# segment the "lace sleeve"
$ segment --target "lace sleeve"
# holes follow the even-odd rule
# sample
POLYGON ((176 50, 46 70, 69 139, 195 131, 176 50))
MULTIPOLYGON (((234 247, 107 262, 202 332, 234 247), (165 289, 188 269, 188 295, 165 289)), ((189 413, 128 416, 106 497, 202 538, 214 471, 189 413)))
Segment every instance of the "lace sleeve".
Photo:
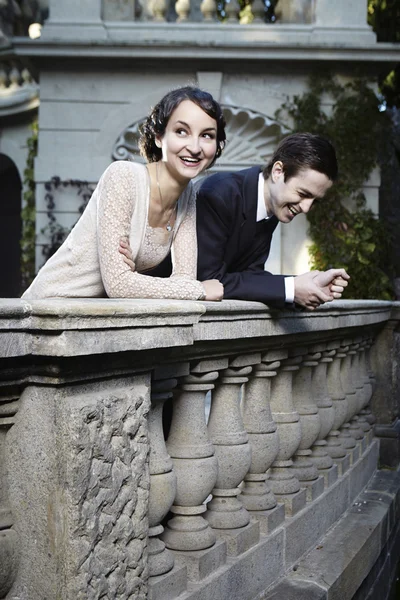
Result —
POLYGON ((167 298, 197 300, 203 297, 204 293, 203 287, 199 282, 178 274, 170 278, 158 278, 144 275, 132 270, 124 263, 122 255, 118 252, 120 238, 130 238, 130 226, 135 203, 145 200, 136 197, 134 176, 131 170, 127 168, 126 163, 116 162, 109 167, 103 176, 99 186, 98 195, 98 244, 101 275, 107 295, 114 298, 153 298, 158 299, 167 298))
POLYGON ((193 192, 188 201, 187 212, 177 232, 173 242, 171 250, 173 267, 172 277, 180 276, 184 276, 190 279, 197 279, 197 246, 196 223, 196 198, 193 192))

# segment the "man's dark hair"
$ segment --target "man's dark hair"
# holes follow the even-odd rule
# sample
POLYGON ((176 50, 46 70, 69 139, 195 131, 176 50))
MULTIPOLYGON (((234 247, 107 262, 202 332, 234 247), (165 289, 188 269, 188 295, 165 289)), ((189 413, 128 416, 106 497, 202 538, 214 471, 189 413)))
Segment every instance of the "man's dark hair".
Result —
POLYGON ((296 133, 288 136, 281 141, 271 159, 263 170, 263 175, 266 180, 270 176, 273 166, 277 161, 281 161, 283 165, 284 177, 285 181, 297 175, 301 170, 310 169, 320 172, 326 175, 331 181, 335 181, 338 175, 338 168, 335 150, 330 141, 321 136, 308 133, 296 133))
POLYGON ((224 147, 226 138, 225 133, 225 120, 220 106, 209 93, 192 86, 186 86, 172 91, 168 93, 158 102, 140 128, 139 148, 142 155, 146 158, 148 162, 156 162, 162 159, 162 150, 155 143, 156 137, 164 134, 170 117, 172 113, 179 105, 183 100, 189 100, 197 105, 207 114, 216 121, 217 127, 217 132, 216 136, 217 146, 216 154, 213 161, 208 168, 219 158, 224 147))

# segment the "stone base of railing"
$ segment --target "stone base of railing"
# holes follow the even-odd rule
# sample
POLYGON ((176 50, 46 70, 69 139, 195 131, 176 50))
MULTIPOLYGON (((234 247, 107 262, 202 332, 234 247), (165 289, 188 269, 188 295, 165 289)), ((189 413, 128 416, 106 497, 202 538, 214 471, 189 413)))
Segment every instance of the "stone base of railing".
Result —
POLYGON ((400 463, 400 419, 398 418, 391 424, 375 424, 374 429, 375 434, 380 440, 380 464, 387 467, 396 468, 400 463))
POLYGON ((398 597, 393 590, 398 574, 398 563, 400 555, 400 508, 399 504, 400 488, 400 473, 382 470, 377 472, 366 488, 354 501, 351 507, 328 534, 304 557, 296 563, 286 577, 259 597, 258 600, 325 600, 332 598, 359 600, 384 600, 398 597))
MULTIPOLYGON (((232 558, 222 567, 200 582, 189 583, 186 592, 178 596, 180 600, 227 600, 253 600, 265 598, 277 600, 293 600, 305 597, 309 600, 328 598, 324 586, 311 583, 324 573, 310 564, 309 581, 304 589, 311 590, 310 595, 301 595, 303 577, 299 574, 301 565, 307 565, 311 554, 315 563, 318 556, 323 566, 323 556, 326 561, 330 561, 330 553, 323 554, 325 539, 331 539, 332 533, 324 538, 325 532, 337 522, 335 528, 345 536, 345 543, 337 553, 337 566, 342 560, 344 572, 338 572, 335 566, 332 572, 332 584, 339 585, 341 581, 349 581, 347 587, 340 588, 340 600, 351 600, 385 545, 380 536, 384 516, 390 508, 389 498, 394 498, 397 492, 396 481, 400 488, 400 477, 392 473, 393 481, 390 488, 384 488, 388 473, 376 472, 379 453, 379 442, 374 438, 342 476, 321 494, 292 517, 287 517, 269 535, 261 534, 259 543, 238 557, 232 558), (278 595, 265 595, 267 590, 283 576, 287 576, 278 586, 283 586, 278 595), (363 547, 368 550, 366 564, 360 569, 353 569, 356 560, 364 561, 363 547), (345 535, 344 521, 351 523, 353 516, 356 520, 349 528, 349 536, 345 535), (325 595, 316 596, 313 587, 317 589, 325 595), (384 496, 381 502, 374 491, 380 491, 379 497, 384 496), (343 548, 346 547, 346 560, 343 560, 343 548), (371 516, 371 522, 364 515, 371 516), (364 524, 359 523, 361 516, 364 524), (309 555, 303 556, 309 550, 309 555)), ((155 578, 158 586, 162 578, 155 578)))

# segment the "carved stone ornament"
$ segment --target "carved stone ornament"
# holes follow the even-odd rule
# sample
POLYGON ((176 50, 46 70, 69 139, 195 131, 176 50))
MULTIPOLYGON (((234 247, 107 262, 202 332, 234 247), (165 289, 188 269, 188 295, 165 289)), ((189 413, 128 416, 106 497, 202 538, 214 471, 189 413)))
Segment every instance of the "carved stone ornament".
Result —
MULTIPOLYGON (((222 105, 223 111, 226 121, 226 131, 227 143, 222 155, 212 170, 216 171, 225 170, 233 170, 266 163, 272 154, 279 140, 285 132, 285 128, 279 123, 266 115, 241 107, 222 105)), ((144 163, 144 159, 140 156, 138 144, 139 136, 139 128, 144 119, 140 119, 125 129, 118 138, 112 150, 112 159, 117 160, 129 160, 144 163)))

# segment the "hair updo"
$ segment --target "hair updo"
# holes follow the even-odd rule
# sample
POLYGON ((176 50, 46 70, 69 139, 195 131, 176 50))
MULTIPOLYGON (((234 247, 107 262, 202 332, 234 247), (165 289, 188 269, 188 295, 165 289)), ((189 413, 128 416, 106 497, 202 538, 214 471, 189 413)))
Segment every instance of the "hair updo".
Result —
POLYGON ((149 163, 161 160, 162 156, 162 150, 155 143, 156 137, 161 137, 165 132, 170 117, 172 113, 179 105, 183 100, 189 100, 198 106, 208 115, 216 121, 217 127, 217 133, 216 138, 217 144, 217 148, 215 156, 209 167, 219 158, 224 147, 226 138, 225 133, 225 120, 220 106, 209 93, 192 86, 186 86, 172 91, 168 93, 158 102, 149 115, 140 127, 139 149, 141 154, 149 163))

